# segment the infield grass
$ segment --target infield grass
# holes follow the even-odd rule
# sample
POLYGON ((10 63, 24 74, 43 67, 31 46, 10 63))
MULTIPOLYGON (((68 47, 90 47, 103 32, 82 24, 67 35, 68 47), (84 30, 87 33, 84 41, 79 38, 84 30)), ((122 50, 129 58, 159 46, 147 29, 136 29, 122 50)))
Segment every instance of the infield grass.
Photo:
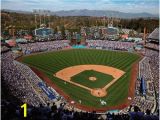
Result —
POLYGON ((91 70, 87 70, 83 71, 80 73, 72 77, 71 76, 71 81, 75 82, 87 87, 92 88, 102 88, 107 85, 107 83, 111 82, 114 78, 110 75, 102 73, 97 71, 91 70), (94 81, 89 80, 89 77, 94 77, 97 79, 94 81))

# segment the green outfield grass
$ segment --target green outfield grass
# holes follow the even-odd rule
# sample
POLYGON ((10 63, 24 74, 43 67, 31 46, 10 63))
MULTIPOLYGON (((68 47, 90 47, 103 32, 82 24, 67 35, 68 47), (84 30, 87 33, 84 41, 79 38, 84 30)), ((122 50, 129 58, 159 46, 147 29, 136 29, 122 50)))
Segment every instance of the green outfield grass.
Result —
POLYGON ((107 83, 111 82, 111 80, 115 79, 110 75, 99 72, 92 70, 86 70, 82 72, 72 77, 71 76, 71 81, 75 82, 87 87, 92 88, 102 88, 107 85, 107 83), (96 80, 94 81, 89 80, 89 77, 96 77, 96 80))
POLYGON ((90 92, 82 88, 73 85, 69 83, 65 84, 64 85, 64 81, 59 79, 59 78, 54 77, 53 74, 63 69, 71 66, 89 64, 104 65, 114 67, 122 70, 126 72, 118 81, 109 88, 107 90, 107 96, 101 98, 101 100, 107 101, 107 105, 104 106, 109 106, 118 105, 122 103, 127 96, 128 94, 129 83, 131 75, 131 66, 135 61, 139 59, 139 56, 135 54, 124 52, 111 51, 84 49, 71 49, 73 50, 68 50, 52 52, 45 53, 28 56, 26 56, 22 58, 22 62, 38 69, 43 72, 46 75, 52 80, 53 84, 55 84, 60 88, 74 100, 78 102, 80 100, 81 100, 83 105, 90 106, 98 108, 105 107, 100 104, 100 102, 100 98, 96 97, 91 95, 90 92))

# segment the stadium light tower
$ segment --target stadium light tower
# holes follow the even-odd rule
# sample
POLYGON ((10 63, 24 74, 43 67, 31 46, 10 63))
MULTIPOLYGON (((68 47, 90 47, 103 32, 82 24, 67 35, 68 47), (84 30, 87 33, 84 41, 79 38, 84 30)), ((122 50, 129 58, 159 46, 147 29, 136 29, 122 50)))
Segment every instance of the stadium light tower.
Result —
POLYGON ((33 12, 35 16, 35 25, 37 29, 37 16, 39 16, 39 22, 41 23, 39 23, 41 27, 41 24, 46 24, 46 19, 48 18, 48 23, 50 28, 50 13, 52 13, 48 10, 44 10, 38 9, 39 10, 34 9, 33 12), (49 17, 47 17, 47 16, 48 16, 49 17))
POLYGON ((144 34, 143 35, 144 43, 146 46, 146 27, 144 27, 144 34))
POLYGON ((106 16, 104 14, 103 19, 104 25, 105 27, 106 16))
POLYGON ((36 19, 37 15, 37 10, 35 9, 34 8, 33 12, 35 16, 35 26, 37 30, 37 17, 36 19))
POLYGON ((44 22, 43 22, 45 25, 46 21, 45 19, 47 11, 45 10, 43 10, 43 12, 44 22))
POLYGON ((50 17, 51 11, 48 10, 48 15, 47 13, 48 19, 49 29, 51 27, 50 24, 50 17))
POLYGON ((42 12, 39 8, 38 15, 39 13, 40 22, 40 26, 41 24, 41 16, 42 12))

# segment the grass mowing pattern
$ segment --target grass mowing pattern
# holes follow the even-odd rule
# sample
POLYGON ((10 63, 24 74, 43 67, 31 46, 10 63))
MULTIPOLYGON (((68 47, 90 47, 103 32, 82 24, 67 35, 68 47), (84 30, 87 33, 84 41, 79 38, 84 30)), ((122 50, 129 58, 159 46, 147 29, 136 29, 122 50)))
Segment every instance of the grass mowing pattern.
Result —
POLYGON ((107 85, 107 83, 111 82, 114 78, 110 75, 102 73, 97 71, 91 70, 86 70, 82 72, 72 77, 71 76, 71 81, 75 82, 87 87, 92 88, 102 88, 107 85), (89 80, 89 77, 96 77, 96 80, 94 81, 89 80))
POLYGON ((37 68, 38 69, 48 76, 53 82, 55 84, 61 88, 66 94, 70 95, 72 99, 76 101, 81 100, 83 105, 90 106, 98 108, 105 107, 100 104, 100 102, 100 98, 91 95, 90 92, 82 88, 73 85, 69 83, 68 82, 65 86, 64 81, 63 81, 58 78, 57 78, 52 75, 58 71, 71 66, 87 64, 104 65, 114 67, 122 70, 126 72, 117 82, 108 89, 107 90, 108 95, 102 98, 101 99, 107 102, 106 106, 110 106, 117 105, 121 104, 127 96, 128 95, 128 91, 129 83, 131 75, 131 65, 137 60, 138 60, 139 56, 135 54, 125 52, 111 51, 98 50, 90 49, 73 49, 71 50, 60 51, 44 53, 30 56, 26 56, 22 58, 22 62, 37 68))

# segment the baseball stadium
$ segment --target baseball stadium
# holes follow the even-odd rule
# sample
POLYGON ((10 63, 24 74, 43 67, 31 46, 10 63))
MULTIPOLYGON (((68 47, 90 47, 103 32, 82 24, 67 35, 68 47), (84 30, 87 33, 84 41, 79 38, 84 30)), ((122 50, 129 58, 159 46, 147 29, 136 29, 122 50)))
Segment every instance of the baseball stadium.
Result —
POLYGON ((31 67, 33 71, 35 71, 46 83, 59 91, 59 95, 60 94, 65 97, 67 101, 75 101, 76 108, 77 107, 87 111, 92 111, 94 110, 102 112, 113 109, 121 109, 127 106, 131 101, 133 97, 134 91, 134 83, 137 77, 136 74, 137 74, 136 65, 139 59, 140 59, 139 55, 131 53, 115 51, 94 50, 90 49, 70 49, 68 50, 60 50, 60 51, 44 53, 25 56, 21 58, 21 62, 31 67))
POLYGON ((32 13, 24 12, 17 13, 12 11, 3 10, 2 18, 1 47, 1 103, 1 112, 3 120, 84 120, 158 120, 159 114, 159 41, 159 21, 155 18, 135 18, 125 19, 106 16, 63 16, 53 15, 52 11, 46 10, 34 9, 32 13))

